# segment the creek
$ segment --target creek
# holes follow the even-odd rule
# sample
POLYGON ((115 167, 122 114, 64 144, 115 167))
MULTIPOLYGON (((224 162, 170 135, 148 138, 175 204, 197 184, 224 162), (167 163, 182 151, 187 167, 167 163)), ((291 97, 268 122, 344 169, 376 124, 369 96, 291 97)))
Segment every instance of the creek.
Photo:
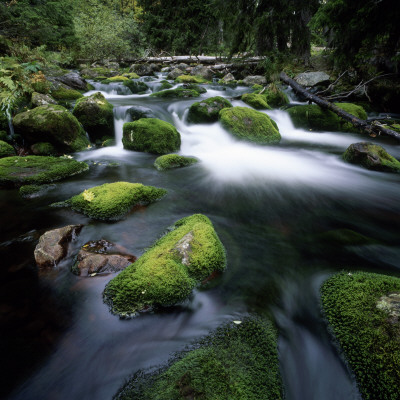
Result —
MULTIPOLYGON (((175 352, 227 321, 237 320, 250 312, 271 316, 278 326, 280 364, 287 400, 355 400, 360 398, 353 378, 331 341, 320 311, 319 286, 330 274, 343 269, 398 273, 400 266, 399 230, 400 226, 400 175, 370 171, 344 162, 340 156, 350 144, 368 140, 365 136, 349 133, 311 132, 294 128, 287 113, 281 110, 264 111, 277 122, 282 138, 280 145, 263 146, 237 141, 218 124, 187 124, 187 108, 198 99, 161 99, 148 96, 164 77, 160 76, 149 83, 149 94, 127 95, 119 84, 96 86, 114 106, 116 146, 79 152, 73 157, 90 165, 90 172, 50 186, 46 195, 28 200, 20 198, 17 190, 0 190, 1 218, 0 251, 5 277, 2 286, 1 303, 8 343, 3 350, 11 366, 3 361, 3 368, 18 371, 12 378, 17 386, 9 398, 15 400, 111 399, 128 376, 138 370, 162 364, 175 352), (227 269, 209 290, 197 289, 191 299, 181 306, 123 321, 111 314, 102 300, 102 290, 113 275, 83 278, 73 275, 70 270, 76 252, 85 242, 103 238, 126 247, 133 255, 140 256, 174 221, 195 213, 203 213, 211 219, 227 253, 227 269), (168 189, 168 196, 146 208, 138 207, 120 222, 108 223, 94 221, 70 210, 49 208, 49 204, 66 199, 90 187, 117 181, 138 182, 168 189), (190 167, 160 172, 153 167, 155 155, 124 150, 121 141, 123 123, 128 120, 126 110, 132 105, 149 106, 157 117, 175 125, 181 134, 182 144, 179 154, 197 157, 201 162, 190 167), (80 222, 86 226, 70 247, 68 255, 53 271, 37 272, 32 252, 39 236, 47 230, 80 222), (348 229, 373 239, 370 244, 346 246, 326 239, 325 232, 348 229)), ((232 98, 248 91, 248 87, 226 88, 209 85, 202 98, 217 96, 232 98)), ((375 138, 393 157, 400 158, 400 148, 389 139, 375 138)), ((231 100, 234 106, 246 106, 241 100, 231 100)))

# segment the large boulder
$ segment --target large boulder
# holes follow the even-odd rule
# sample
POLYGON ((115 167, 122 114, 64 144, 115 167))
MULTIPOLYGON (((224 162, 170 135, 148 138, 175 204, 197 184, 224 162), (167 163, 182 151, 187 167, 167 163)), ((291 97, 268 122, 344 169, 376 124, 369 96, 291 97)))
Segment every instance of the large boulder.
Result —
POLYGON ((222 83, 226 84, 232 82, 236 82, 236 80, 232 73, 227 73, 227 74, 223 76, 223 78, 219 81, 222 83))
POLYGON ((105 136, 114 136, 114 124, 113 105, 111 105, 99 91, 91 96, 82 98, 77 101, 73 110, 73 115, 77 118, 89 135, 90 139, 93 141, 99 140, 105 136))
POLYGON ((211 81, 214 75, 213 71, 211 69, 200 64, 200 65, 193 67, 190 73, 191 75, 200 77, 208 81, 211 81))
POLYGON ((185 167, 193 164, 198 162, 197 158, 181 156, 176 154, 168 154, 159 157, 155 160, 154 165, 158 171, 171 169, 185 167))
POLYGON ((93 276, 99 274, 119 272, 135 261, 136 257, 128 253, 125 248, 103 239, 96 241, 91 241, 82 246, 77 256, 76 261, 72 268, 72 272, 80 276, 93 276))
POLYGON ((258 75, 254 75, 252 76, 248 76, 244 78, 243 83, 246 85, 251 86, 255 84, 261 85, 265 86, 267 84, 267 80, 265 76, 258 75))
POLYGON ((33 94, 32 92, 31 100, 32 106, 35 107, 51 104, 57 104, 57 100, 56 102, 52 97, 48 95, 35 92, 33 94))
POLYGON ((39 268, 49 268, 54 267, 66 256, 69 242, 80 232, 84 225, 67 225, 69 226, 48 231, 40 237, 39 242, 34 251, 35 260, 39 268))
POLYGON ((155 118, 155 115, 152 109, 147 107, 141 106, 131 106, 126 112, 129 117, 130 117, 131 121, 135 121, 142 118, 155 118))
POLYGON ((330 77, 329 75, 324 72, 320 71, 316 71, 318 72, 310 72, 302 73, 298 74, 295 78, 295 81, 299 84, 306 87, 312 87, 318 85, 329 83, 330 77))
POLYGON ((178 68, 174 68, 173 70, 168 73, 167 78, 167 79, 174 80, 179 76, 184 74, 184 71, 178 68))
POLYGON ((134 64, 130 67, 129 72, 134 72, 138 75, 141 76, 153 76, 156 69, 155 66, 155 64, 134 64))
POLYGON ((87 171, 89 167, 86 163, 62 157, 28 156, 21 157, 15 156, 0 159, 0 186, 19 186, 25 184, 39 184, 48 183, 64 179, 71 176, 87 171))
POLYGON ((189 83, 198 84, 206 83, 207 81, 207 80, 199 76, 191 75, 181 75, 177 77, 175 81, 178 83, 186 83, 191 84, 189 83))
POLYGON ((169 232, 159 240, 132 265, 128 267, 116 277, 109 282, 104 291, 105 301, 110 305, 112 312, 121 316, 130 316, 150 307, 169 306, 185 300, 196 286, 213 274, 224 270, 226 263, 225 250, 216 233, 211 222, 205 215, 196 214, 177 221, 169 232))
POLYGON ((145 186, 139 183, 117 182, 112 183, 108 183, 88 189, 81 193, 65 201, 64 204, 71 207, 74 210, 82 213, 93 219, 111 221, 120 219, 136 205, 146 205, 154 202, 162 197, 166 194, 166 190, 149 186, 145 186))
POLYGON ((392 156, 386 152, 384 148, 376 144, 365 142, 361 142, 359 143, 351 144, 347 149, 343 155, 344 160, 350 163, 360 165, 368 169, 379 171, 394 172, 400 172, 400 162, 392 156))
POLYGON ((208 123, 215 122, 218 120, 219 112, 224 108, 228 108, 233 106, 229 101, 222 97, 216 96, 201 101, 193 103, 189 109, 188 116, 188 121, 196 123, 208 123))
POLYGON ((245 103, 256 109, 272 109, 269 105, 265 96, 261 94, 255 93, 246 93, 242 95, 241 100, 245 103))
POLYGON ((130 80, 125 81, 123 82, 124 86, 128 87, 132 93, 132 94, 143 93, 147 91, 149 89, 148 88, 147 84, 141 81, 135 81, 130 79, 130 80))
POLYGON ((79 73, 75 72, 70 72, 67 74, 59 77, 56 79, 63 83, 69 87, 74 89, 76 90, 80 90, 85 91, 87 88, 87 82, 81 77, 79 73))
POLYGON ((257 143, 260 144, 266 144, 279 143, 281 138, 278 128, 275 122, 265 114, 255 110, 245 107, 234 107, 232 108, 226 108, 220 111, 219 116, 222 125, 231 133, 239 139, 257 143))
POLYGON ((86 134, 78 120, 64 107, 57 105, 44 105, 18 114, 14 117, 13 121, 15 133, 20 134, 28 144, 33 144, 39 142, 48 142, 54 145, 58 149, 63 152, 73 152, 85 149, 89 144, 86 134))
POLYGON ((169 123, 156 118, 143 118, 136 121, 125 123, 123 127, 123 136, 122 141, 125 149, 145 152, 157 154, 167 154, 179 150, 181 142, 180 134, 173 125, 169 123))
POLYGON ((0 158, 8 157, 17 155, 16 154, 16 152, 14 148, 8 143, 2 140, 0 140, 0 158))
POLYGON ((262 93, 262 94, 265 98, 269 106, 274 108, 283 106, 289 103, 289 101, 288 96, 273 83, 269 85, 268 85, 266 89, 262 93))

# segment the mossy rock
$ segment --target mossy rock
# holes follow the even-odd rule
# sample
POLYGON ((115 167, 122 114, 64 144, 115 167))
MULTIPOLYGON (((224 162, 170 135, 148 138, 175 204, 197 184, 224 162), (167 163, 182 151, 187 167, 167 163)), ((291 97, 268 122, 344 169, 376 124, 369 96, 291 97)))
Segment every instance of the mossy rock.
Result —
POLYGON ((174 126, 169 123, 156 118, 142 118, 136 121, 123 124, 123 137, 122 141, 125 149, 152 153, 157 154, 165 154, 179 150, 181 142, 180 134, 179 133, 174 126))
POLYGON ((114 124, 113 105, 109 103, 101 93, 98 92, 90 96, 82 98, 77 101, 73 110, 73 115, 77 118, 89 135, 92 141, 100 140, 104 136, 114 136, 114 124))
POLYGON ((282 91, 274 84, 271 84, 267 86, 267 88, 263 93, 264 97, 265 97, 267 102, 270 106, 274 108, 281 107, 289 103, 289 100, 287 95, 282 91))
POLYGON ((169 154, 158 157, 155 161, 154 165, 158 171, 170 169, 185 167, 193 164, 198 162, 199 161, 195 158, 191 157, 186 157, 175 154, 169 154))
POLYGON ((124 76, 118 76, 120 75, 116 76, 110 77, 101 81, 101 83, 105 84, 112 83, 121 82, 125 82, 131 80, 128 77, 124 76))
POLYGON ((219 113, 222 109, 232 107, 232 105, 229 101, 222 97, 216 96, 204 100, 200 102, 193 103, 189 109, 188 118, 188 122, 199 123, 208 123, 217 122, 219 115, 219 113))
POLYGON ((195 83, 189 83, 185 84, 181 85, 183 86, 178 87, 178 89, 181 88, 192 90, 193 90, 199 93, 200 94, 206 93, 207 91, 207 89, 203 86, 201 86, 195 83))
POLYGON ((135 121, 142 118, 156 118, 156 117, 152 109, 147 107, 141 106, 131 106, 126 112, 126 114, 130 117, 132 121, 135 121))
POLYGON ((16 155, 16 152, 14 148, 8 143, 2 140, 0 140, 0 158, 12 156, 16 155))
POLYGON ((343 155, 343 159, 347 162, 359 165, 371 170, 391 172, 400 172, 400 162, 392 156, 386 152, 386 150, 381 146, 366 142, 361 142, 359 143, 351 144, 347 149, 343 155))
POLYGON ((122 75, 125 77, 127 77, 132 80, 133 79, 139 79, 140 77, 139 75, 134 72, 129 72, 131 73, 126 73, 122 75))
POLYGON ((271 109, 271 108, 267 102, 266 98, 264 95, 255 93, 246 93, 242 95, 241 100, 252 107, 256 109, 271 109))
POLYGON ((108 138, 104 140, 103 140, 101 144, 101 147, 108 147, 115 146, 116 144, 115 139, 113 138, 108 138))
POLYGON ((240 139, 261 144, 279 143, 281 137, 277 126, 275 122, 265 114, 255 110, 245 107, 235 107, 231 108, 226 108, 220 111, 219 116, 221 122, 224 127, 235 136, 240 139))
POLYGON ((50 143, 46 142, 38 142, 40 143, 36 143, 31 146, 31 150, 34 155, 44 155, 42 156, 51 155, 56 155, 57 151, 54 146, 50 143))
POLYGON ((283 399, 283 391, 279 368, 276 330, 270 321, 254 317, 247 317, 236 324, 232 322, 225 324, 187 349, 175 355, 173 359, 168 362, 167 366, 147 374, 140 371, 130 379, 114 398, 116 400, 139 399, 144 400, 166 399, 171 400, 197 399, 206 400, 278 400, 283 399))
POLYGON ((169 89, 173 87, 173 85, 166 80, 164 80, 160 82, 161 84, 161 90, 165 90, 169 89))
POLYGON ((400 333, 399 310, 398 306, 400 298, 400 278, 365 272, 341 272, 329 278, 321 287, 322 305, 325 316, 332 330, 333 334, 354 374, 363 399, 367 400, 386 399, 400 399, 400 333), (395 301, 391 306, 391 298, 397 297, 397 308, 395 301))
POLYGON ((93 219, 110 221, 120 219, 136 205, 147 205, 161 198, 166 194, 166 190, 144 185, 138 183, 118 182, 108 183, 88 189, 66 201, 65 204, 69 206, 74 210, 82 213, 93 219))
POLYGON ((197 90, 187 89, 179 87, 179 88, 160 91, 152 94, 151 93, 150 97, 173 98, 189 98, 196 97, 200 96, 200 94, 197 90))
POLYGON ((28 198, 33 197, 40 194, 39 193, 43 191, 43 185, 37 185, 34 184, 30 185, 25 185, 20 187, 19 190, 19 194, 22 196, 20 197, 28 198))
POLYGON ((51 91, 51 95, 54 99, 59 100, 76 100, 83 97, 82 93, 76 90, 72 89, 68 89, 62 86, 60 86, 60 87, 51 91))
POLYGON ((180 83, 192 83, 199 84, 206 83, 207 81, 207 80, 199 76, 187 75, 179 75, 175 80, 175 82, 180 83))
MULTIPOLYGON (((358 130, 349 122, 342 119, 336 114, 329 110, 325 110, 316 105, 299 105, 287 109, 293 123, 296 128, 303 128, 311 130, 324 131, 358 132, 358 130)), ((363 120, 367 119, 367 116, 363 108, 354 104, 348 103, 334 103, 339 107, 345 111, 363 120)))
POLYGON ((110 305, 112 312, 121 316, 130 316, 150 307, 162 307, 174 305, 188 298, 192 291, 196 286, 216 272, 223 271, 227 262, 224 248, 217 235, 210 220, 205 215, 196 214, 177 221, 169 232, 160 239, 133 264, 129 266, 120 274, 109 282, 105 289, 104 294, 105 301, 110 305))
POLYGON ((75 160, 61 157, 31 156, 22 157, 16 156, 0 159, 0 186, 19 186, 25 184, 41 184, 61 180, 88 170, 89 166, 83 162, 79 162, 75 160))
POLYGON ((129 88, 133 95, 134 94, 143 93, 147 91, 148 89, 148 87, 145 82, 139 81, 128 80, 123 83, 124 85, 125 86, 129 88))
POLYGON ((15 133, 19 134, 30 144, 41 142, 48 142, 52 144, 61 152, 74 152, 86 149, 89 144, 86 134, 78 120, 65 108, 59 105, 44 105, 16 115, 13 120, 15 133))
POLYGON ((234 88, 238 86, 238 81, 236 80, 224 81, 226 80, 220 79, 218 82, 219 85, 234 88))

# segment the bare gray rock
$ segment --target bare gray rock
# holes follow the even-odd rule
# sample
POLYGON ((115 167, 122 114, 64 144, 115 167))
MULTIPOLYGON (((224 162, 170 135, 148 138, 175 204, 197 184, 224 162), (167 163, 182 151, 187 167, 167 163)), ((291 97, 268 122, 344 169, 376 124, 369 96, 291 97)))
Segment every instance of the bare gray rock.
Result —
POLYGON ((262 85, 266 85, 267 84, 267 80, 264 76, 258 75, 255 75, 251 76, 247 76, 243 81, 244 84, 250 86, 256 84, 262 85))
POLYGON ((310 72, 298 74, 295 78, 295 81, 299 84, 306 87, 311 87, 329 82, 330 78, 330 76, 324 72, 320 71, 316 71, 318 72, 310 72))

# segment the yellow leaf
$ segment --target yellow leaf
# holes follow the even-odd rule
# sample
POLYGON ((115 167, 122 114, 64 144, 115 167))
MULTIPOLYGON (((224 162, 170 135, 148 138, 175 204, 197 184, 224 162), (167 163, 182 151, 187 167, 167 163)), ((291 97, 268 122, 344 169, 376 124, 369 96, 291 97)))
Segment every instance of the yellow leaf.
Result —
POLYGON ((91 202, 94 198, 95 197, 94 193, 89 191, 90 190, 85 190, 83 193, 83 197, 86 201, 91 202))

